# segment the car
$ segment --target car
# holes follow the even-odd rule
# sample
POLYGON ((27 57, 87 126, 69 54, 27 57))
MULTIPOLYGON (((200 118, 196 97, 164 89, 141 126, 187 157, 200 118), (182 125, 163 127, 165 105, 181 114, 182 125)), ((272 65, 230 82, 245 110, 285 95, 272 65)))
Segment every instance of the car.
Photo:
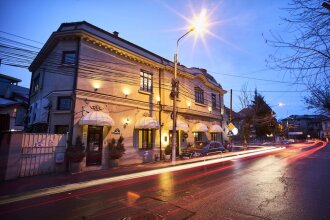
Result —
POLYGON ((295 140, 293 139, 287 139, 289 140, 284 140, 283 139, 282 144, 290 144, 295 143, 295 140))
POLYGON ((213 141, 198 141, 194 143, 194 145, 186 149, 182 150, 181 158, 189 158, 201 156, 205 156, 207 155, 226 151, 226 149, 222 144, 221 142, 213 141))

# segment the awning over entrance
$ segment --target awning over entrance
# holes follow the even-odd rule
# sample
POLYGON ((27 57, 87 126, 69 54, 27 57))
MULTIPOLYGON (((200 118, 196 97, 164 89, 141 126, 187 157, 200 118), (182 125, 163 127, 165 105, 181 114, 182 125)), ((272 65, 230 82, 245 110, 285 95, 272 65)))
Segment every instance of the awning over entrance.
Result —
POLYGON ((85 125, 102 126, 113 126, 114 124, 114 122, 112 118, 107 114, 103 112, 99 111, 92 111, 94 112, 90 112, 81 118, 79 122, 79 125, 85 125))
POLYGON ((159 124, 154 118, 150 117, 147 117, 145 116, 137 120, 137 122, 135 124, 135 128, 138 129, 157 129, 159 128, 159 124))
POLYGON ((211 133, 219 133, 223 132, 223 130, 220 125, 212 125, 209 131, 211 133))
POLYGON ((207 126, 205 124, 201 123, 198 123, 194 125, 192 131, 193 132, 207 132, 208 130, 207 126))
MULTIPOLYGON (((178 120, 177 119, 176 128, 177 130, 181 130, 185 132, 186 132, 190 129, 189 128, 188 124, 182 121, 178 120)), ((169 130, 173 130, 173 121, 171 121, 167 123, 168 128, 169 130)))

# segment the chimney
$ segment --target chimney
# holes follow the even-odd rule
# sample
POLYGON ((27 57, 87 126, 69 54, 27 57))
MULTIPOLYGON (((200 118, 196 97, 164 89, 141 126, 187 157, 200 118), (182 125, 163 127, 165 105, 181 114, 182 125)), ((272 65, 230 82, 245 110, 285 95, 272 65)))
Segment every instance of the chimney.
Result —
POLYGON ((118 37, 119 36, 119 32, 115 31, 112 33, 116 36, 114 37, 118 37))

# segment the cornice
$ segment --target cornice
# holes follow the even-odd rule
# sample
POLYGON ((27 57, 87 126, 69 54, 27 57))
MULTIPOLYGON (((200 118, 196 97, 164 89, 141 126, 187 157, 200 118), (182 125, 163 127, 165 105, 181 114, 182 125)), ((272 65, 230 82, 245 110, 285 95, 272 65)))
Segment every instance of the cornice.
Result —
MULTIPOLYGON (((72 40, 81 39, 86 42, 87 42, 114 53, 127 59, 129 59, 142 64, 158 70, 162 69, 169 72, 173 74, 174 70, 174 67, 170 65, 168 61, 161 63, 158 62, 136 53, 130 50, 124 48, 105 39, 104 39, 84 30, 79 29, 77 30, 64 31, 58 32, 54 32, 50 37, 31 65, 28 70, 32 71, 35 70, 41 61, 43 57, 47 55, 55 44, 60 40, 72 40)), ((225 94, 226 92, 221 86, 217 86, 210 82, 205 75, 201 74, 194 74, 178 69, 178 76, 184 77, 190 79, 198 79, 202 80, 204 84, 208 87, 217 91, 222 94, 225 94)))

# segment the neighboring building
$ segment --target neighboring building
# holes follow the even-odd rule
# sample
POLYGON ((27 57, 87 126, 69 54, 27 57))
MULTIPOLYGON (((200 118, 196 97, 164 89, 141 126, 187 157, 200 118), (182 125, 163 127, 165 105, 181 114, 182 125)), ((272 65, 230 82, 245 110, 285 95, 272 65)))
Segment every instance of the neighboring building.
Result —
POLYGON ((29 89, 24 87, 18 86, 18 83, 22 81, 16 78, 1 74, 0 75, 0 131, 5 131, 24 130, 24 121, 27 113, 28 105, 29 89))
POLYGON ((321 137, 322 125, 322 121, 328 117, 321 115, 292 115, 282 120, 281 120, 283 127, 287 132, 288 136, 288 138, 299 139, 315 138, 319 138, 321 137))
POLYGON ((322 128, 321 137, 325 139, 329 142, 330 138, 330 118, 326 118, 322 120, 322 128))
MULTIPOLYGON (((29 125, 43 132, 60 133, 69 132, 73 141, 77 136, 81 136, 87 148, 86 169, 98 169, 107 164, 108 157, 107 142, 112 138, 118 139, 121 134, 124 138, 124 142, 126 150, 124 157, 120 160, 120 164, 129 164, 153 161, 170 142, 172 125, 171 112, 172 112, 171 81, 173 77, 173 62, 125 40, 119 37, 117 32, 109 33, 86 22, 63 23, 50 37, 29 68, 32 73, 31 85, 29 125)), ((223 97, 226 92, 205 69, 189 68, 179 64, 178 71, 178 76, 180 83, 180 92, 178 100, 178 106, 177 139, 178 151, 197 140, 216 140, 223 141, 226 136, 223 132, 223 97)))

